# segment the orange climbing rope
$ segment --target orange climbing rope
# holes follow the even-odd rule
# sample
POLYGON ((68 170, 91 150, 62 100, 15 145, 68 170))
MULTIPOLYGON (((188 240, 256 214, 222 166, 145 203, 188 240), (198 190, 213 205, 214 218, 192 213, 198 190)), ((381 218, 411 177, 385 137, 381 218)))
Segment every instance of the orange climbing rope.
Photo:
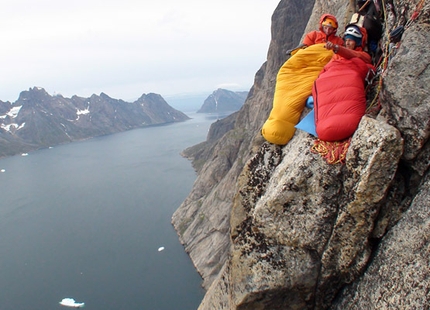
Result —
POLYGON ((318 139, 314 140, 314 145, 310 148, 313 153, 319 154, 330 164, 345 163, 346 154, 351 141, 351 137, 347 139, 342 141, 337 141, 331 142, 325 141, 318 139))

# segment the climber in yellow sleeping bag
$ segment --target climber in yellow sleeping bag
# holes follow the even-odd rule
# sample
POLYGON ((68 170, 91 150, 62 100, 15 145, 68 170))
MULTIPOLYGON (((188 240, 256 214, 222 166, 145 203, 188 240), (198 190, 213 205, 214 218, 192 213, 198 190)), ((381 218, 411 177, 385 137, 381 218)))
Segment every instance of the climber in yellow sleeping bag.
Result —
POLYGON ((325 49, 323 43, 310 46, 304 49, 300 49, 284 63, 278 73, 277 78, 274 96, 273 107, 267 120, 263 126, 261 132, 263 136, 268 142, 279 145, 284 145, 288 143, 295 133, 295 126, 299 120, 305 105, 306 100, 312 93, 313 84, 316 79, 323 68, 331 59, 334 54, 333 51, 325 49))

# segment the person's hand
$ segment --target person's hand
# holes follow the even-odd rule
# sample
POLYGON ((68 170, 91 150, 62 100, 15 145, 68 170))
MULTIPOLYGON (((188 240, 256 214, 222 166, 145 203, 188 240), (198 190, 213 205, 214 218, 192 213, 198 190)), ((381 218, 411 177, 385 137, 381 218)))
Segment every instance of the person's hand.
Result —
POLYGON ((328 41, 324 46, 325 48, 329 50, 333 50, 336 54, 337 52, 339 48, 340 47, 336 44, 331 43, 333 42, 328 41))
POLYGON ((333 50, 335 46, 332 42, 328 41, 327 43, 326 41, 325 48, 329 50, 333 50))

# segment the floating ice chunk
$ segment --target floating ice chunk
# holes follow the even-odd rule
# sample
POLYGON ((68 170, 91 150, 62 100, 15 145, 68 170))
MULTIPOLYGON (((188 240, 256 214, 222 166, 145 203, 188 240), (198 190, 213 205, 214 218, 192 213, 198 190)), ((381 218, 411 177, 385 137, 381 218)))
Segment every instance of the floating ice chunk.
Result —
POLYGON ((78 303, 72 298, 64 298, 63 300, 58 303, 63 306, 75 308, 79 308, 84 307, 85 303, 78 303))
POLYGON ((21 156, 28 156, 28 153, 22 153, 21 156))
POLYGON ((0 172, 5 172, 6 170, 5 169, 1 169, 0 172))
POLYGON ((159 247, 158 250, 160 252, 164 250, 166 248, 162 247, 159 247))

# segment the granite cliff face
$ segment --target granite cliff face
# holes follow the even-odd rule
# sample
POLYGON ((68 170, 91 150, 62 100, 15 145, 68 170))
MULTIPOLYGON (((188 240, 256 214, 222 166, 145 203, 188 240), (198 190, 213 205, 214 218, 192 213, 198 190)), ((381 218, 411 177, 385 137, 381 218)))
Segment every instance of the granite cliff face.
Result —
POLYGON ((42 88, 35 87, 21 93, 17 101, 13 103, 0 101, 0 157, 13 155, 37 149, 89 138, 152 125, 156 125, 182 121, 189 119, 185 114, 170 107, 160 95, 154 94, 144 94, 136 101, 131 103, 111 98, 103 93, 99 96, 93 95, 89 98, 78 97, 66 98, 60 95, 51 96, 42 88))
MULTIPOLYGON (((355 10, 354 1, 294 1, 281 0, 272 17, 272 37, 267 61, 256 74, 254 85, 242 109, 213 127, 224 128, 225 132, 212 128, 207 142, 188 150, 187 156, 197 162, 198 178, 191 193, 172 217, 172 221, 184 246, 204 280, 207 293, 198 309, 429 309, 430 267, 430 173, 430 123, 429 74, 430 6, 423 1, 385 1, 387 27, 383 46, 388 46, 387 33, 399 25, 406 25, 401 42, 393 49, 387 66, 380 76, 379 108, 364 117, 349 146, 345 165, 329 165, 317 154, 311 152, 313 137, 299 130, 284 148, 264 142, 259 132, 271 109, 276 75, 286 58, 285 51, 297 45, 304 33, 315 28, 322 13, 328 12, 337 16, 343 28, 355 10)), ((368 95, 371 102, 378 89, 368 95)))
POLYGON ((300 40, 312 10, 313 1, 308 0, 307 1, 281 1, 272 18, 272 40, 270 44, 268 59, 256 73, 254 84, 249 93, 247 100, 241 110, 214 124, 210 130, 207 142, 200 145, 195 156, 187 155, 195 158, 195 162, 199 163, 199 172, 193 190, 173 216, 172 222, 179 235, 179 237, 204 280, 203 287, 208 288, 224 265, 229 253, 230 235, 229 221, 233 198, 236 192, 237 179, 245 163, 258 148, 260 143, 255 143, 255 150, 252 142, 270 112, 277 71, 286 59, 286 51, 297 44, 300 40), (216 129, 221 124, 229 131, 223 132, 216 129), (214 131, 218 133, 213 136, 214 131))

